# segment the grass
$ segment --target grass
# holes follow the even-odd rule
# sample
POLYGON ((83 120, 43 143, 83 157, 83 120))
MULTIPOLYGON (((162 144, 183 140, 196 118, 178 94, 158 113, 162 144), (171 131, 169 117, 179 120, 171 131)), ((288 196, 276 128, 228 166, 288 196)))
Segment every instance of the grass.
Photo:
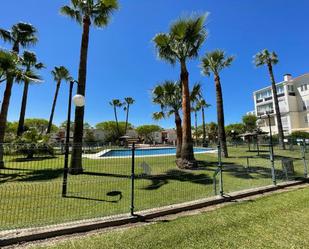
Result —
POLYGON ((119 230, 108 232, 104 234, 94 235, 72 239, 52 245, 44 245, 44 248, 55 249, 70 248, 74 249, 85 248, 134 249, 157 249, 174 248, 185 249, 189 248, 200 249, 213 248, 211 249, 222 248, 236 249, 247 248, 270 248, 277 249, 281 248, 292 249, 309 248, 309 188, 296 190, 237 204, 233 204, 213 211, 193 216, 180 218, 172 221, 161 222, 154 224, 133 228, 119 230))
MULTIPOLYGON (((20 158, 6 158, 6 169, 0 171, 0 230, 52 224, 89 218, 100 217, 116 214, 128 213, 130 209, 130 182, 131 160, 118 158, 99 160, 84 159, 83 164, 85 173, 77 176, 69 176, 68 191, 68 198, 61 198, 63 155, 53 158, 37 158, 31 161, 26 161, 20 158)), ((180 170, 176 168, 174 156, 158 157, 136 158, 136 171, 138 175, 135 184, 135 207, 137 211, 172 204, 213 196, 213 175, 217 165, 217 154, 199 154, 195 157, 200 161, 200 167, 196 170, 180 170), (144 176, 140 164, 147 163, 151 169, 151 176, 144 176)), ((267 152, 256 158, 256 152, 247 152, 247 148, 230 148, 230 158, 224 160, 224 192, 229 192, 272 184, 271 178, 270 165, 267 152), (249 167, 247 163, 247 157, 251 157, 249 161, 249 167)), ((280 158, 285 157, 293 158, 297 176, 301 176, 303 172, 303 164, 301 160, 299 150, 293 151, 276 151, 276 167, 278 176, 282 176, 280 158)))

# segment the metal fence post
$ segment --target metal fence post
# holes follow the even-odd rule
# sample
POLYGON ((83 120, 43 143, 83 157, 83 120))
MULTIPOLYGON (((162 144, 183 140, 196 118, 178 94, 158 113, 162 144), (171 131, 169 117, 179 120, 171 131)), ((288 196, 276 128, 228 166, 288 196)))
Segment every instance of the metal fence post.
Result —
POLYGON ((131 203, 130 212, 133 217, 134 215, 134 189, 135 173, 135 144, 133 141, 132 148, 132 153, 131 170, 131 203))
POLYGON ((308 171, 306 159, 305 155, 306 149, 305 139, 304 141, 303 139, 302 148, 302 157, 304 165, 304 177, 307 178, 308 176, 308 171))
POLYGON ((271 167, 272 181, 274 185, 277 185, 275 173, 274 157, 273 144, 271 139, 270 148, 270 155, 271 167))
POLYGON ((216 171, 214 172, 213 179, 214 190, 214 194, 217 195, 217 189, 216 176, 220 173, 219 183, 220 191, 220 195, 223 196, 223 182, 222 165, 222 161, 221 152, 222 154, 220 143, 217 145, 218 157, 218 167, 216 171))

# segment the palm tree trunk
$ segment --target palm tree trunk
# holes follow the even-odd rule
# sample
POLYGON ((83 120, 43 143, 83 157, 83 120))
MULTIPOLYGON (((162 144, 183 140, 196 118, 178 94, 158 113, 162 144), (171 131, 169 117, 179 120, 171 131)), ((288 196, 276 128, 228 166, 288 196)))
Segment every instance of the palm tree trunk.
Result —
POLYGON ((281 148, 285 150, 284 137, 283 129, 282 124, 281 115, 278 101, 276 85, 273 73, 272 64, 270 63, 268 63, 268 68, 270 76, 272 87, 274 102, 276 115, 278 132, 279 143, 281 147, 281 148))
POLYGON ((4 150, 3 146, 5 134, 6 125, 7 121, 7 117, 10 101, 12 89, 14 78, 12 77, 8 77, 7 79, 6 86, 3 98, 2 107, 1 105, 0 122, 0 168, 4 168, 5 166, 3 158, 4 156, 4 150))
POLYGON ((176 131, 177 139, 176 144, 177 142, 176 147, 176 158, 181 158, 182 141, 182 126, 181 122, 182 122, 179 112, 175 112, 175 119, 176 131))
POLYGON ((204 107, 202 107, 202 119, 203 133, 203 147, 206 142, 206 129, 205 120, 205 116, 204 107))
POLYGON ((17 136, 21 136, 23 134, 24 130, 24 124, 26 108, 27 103, 28 91, 29 85, 29 81, 25 80, 24 84, 24 88, 23 92, 22 101, 21 107, 19 120, 17 132, 17 136))
POLYGON ((46 134, 49 134, 51 131, 53 119, 55 108, 57 100, 60 87, 61 82, 60 80, 57 82, 56 89, 53 101, 51 112, 47 129, 46 134))
POLYGON ((198 141, 197 126, 197 112, 195 109, 194 113, 195 117, 195 146, 197 146, 198 141))
POLYGON ((182 86, 182 108, 183 112, 182 135, 182 144, 181 157, 182 161, 181 161, 179 166, 183 168, 190 168, 195 166, 194 162, 195 160, 193 150, 192 136, 191 125, 191 105, 190 101, 189 82, 189 74, 187 70, 185 61, 182 61, 181 64, 181 77, 180 75, 182 86))
MULTIPOLYGON (((82 163, 82 150, 83 134, 84 112, 84 107, 76 107, 75 110, 74 133, 73 138, 73 145, 71 162, 70 167, 70 174, 78 174, 83 172, 82 163)), ((90 28, 91 22, 89 17, 85 16, 83 19, 83 29, 81 45, 80 56, 79 72, 78 77, 78 84, 77 93, 85 96, 86 79, 87 71, 87 59, 88 55, 89 35, 90 28)))
POLYGON ((114 113, 116 124, 116 125, 118 136, 119 139, 120 133, 118 121, 117 113, 116 106, 114 106, 114 113))
POLYGON ((128 104, 127 103, 126 117, 125 130, 125 135, 127 132, 128 121, 129 113, 129 109, 130 105, 128 104))
POLYGON ((222 152, 224 157, 228 157, 228 153, 226 141, 225 127, 224 116, 223 99, 222 94, 222 90, 220 80, 220 78, 218 74, 216 74, 215 77, 216 97, 217 106, 217 110, 218 130, 218 139, 221 146, 222 152))

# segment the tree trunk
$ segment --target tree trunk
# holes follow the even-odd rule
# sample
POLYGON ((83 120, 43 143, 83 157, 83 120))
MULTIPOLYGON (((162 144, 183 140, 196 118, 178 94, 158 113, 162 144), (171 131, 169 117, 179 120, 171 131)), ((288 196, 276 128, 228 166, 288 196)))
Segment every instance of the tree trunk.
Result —
POLYGON ((46 134, 49 134, 51 131, 53 119, 55 108, 58 96, 60 86, 61 82, 60 80, 57 82, 56 89, 53 101, 51 112, 47 129, 46 134))
POLYGON ((177 112, 175 112, 175 119, 176 131, 177 139, 176 144, 177 142, 176 147, 176 158, 181 158, 182 141, 182 126, 181 122, 182 122, 180 115, 177 110, 177 112))
POLYGON ((10 76, 10 77, 7 78, 6 86, 3 98, 2 107, 1 105, 0 122, 0 168, 4 168, 5 167, 3 158, 4 156, 4 150, 3 145, 4 141, 5 133, 7 118, 8 110, 10 102, 11 95, 14 78, 10 76))
MULTIPOLYGON (((75 116, 74 129, 73 142, 72 155, 70 167, 70 174, 78 174, 83 172, 82 163, 82 150, 83 134, 84 112, 84 107, 75 107, 75 116)), ((85 96, 86 79, 87 71, 88 43, 89 45, 89 31, 91 23, 90 18, 86 16, 83 19, 83 31, 81 44, 80 57, 79 71, 78 78, 78 84, 77 93, 85 96)))
POLYGON ((24 82, 24 88, 23 92, 22 101, 21 107, 19 120, 17 132, 17 136, 21 136, 23 134, 24 130, 24 124, 26 109, 27 104, 28 90, 29 86, 29 82, 30 81, 26 80, 24 82))
POLYGON ((117 114, 116 106, 114 106, 114 113, 116 124, 116 125, 118 136, 119 139, 120 133, 118 121, 117 114))
POLYGON ((202 107, 202 119, 203 133, 203 147, 205 145, 206 141, 206 129, 205 120, 205 116, 204 107, 202 107))
POLYGON ((182 141, 181 160, 178 160, 177 163, 180 168, 191 168, 196 166, 193 150, 192 136, 191 125, 191 105, 190 101, 189 80, 189 74, 187 70, 185 61, 181 61, 181 74, 180 79, 181 77, 182 91, 182 109, 183 113, 182 132, 182 141))
POLYGON ((280 147, 285 150, 284 137, 283 128, 282 126, 281 115, 278 101, 276 85, 273 73, 272 64, 270 63, 268 63, 268 68, 270 76, 272 87, 274 102, 276 115, 277 123, 278 135, 280 147))
POLYGON ((126 117, 125 130, 125 135, 127 132, 128 121, 129 113, 129 109, 130 105, 128 103, 127 108, 126 117))
POLYGON ((228 153, 226 141, 225 127, 224 116, 223 99, 222 94, 222 90, 221 86, 220 79, 219 75, 215 75, 215 82, 216 92, 217 112, 218 132, 218 139, 221 146, 222 152, 224 157, 228 157, 228 153))
POLYGON ((197 125, 197 112, 195 109, 194 113, 195 117, 195 146, 199 145, 198 144, 198 139, 197 128, 198 130, 197 125))

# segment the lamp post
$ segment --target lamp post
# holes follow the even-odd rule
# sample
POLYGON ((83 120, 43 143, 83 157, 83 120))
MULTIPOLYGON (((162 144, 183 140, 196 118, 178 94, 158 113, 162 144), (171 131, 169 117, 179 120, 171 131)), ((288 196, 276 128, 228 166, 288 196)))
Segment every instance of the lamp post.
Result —
MULTIPOLYGON (((62 197, 65 197, 67 192, 67 186, 68 170, 69 148, 70 136, 71 116, 71 115, 72 95, 74 83, 78 83, 78 81, 74 80, 70 80, 69 93, 68 105, 67 120, 66 130, 65 149, 64 168, 63 180, 62 193, 62 197)), ((84 106, 84 96, 80 95, 76 95, 73 97, 73 101, 76 106, 84 106)))

